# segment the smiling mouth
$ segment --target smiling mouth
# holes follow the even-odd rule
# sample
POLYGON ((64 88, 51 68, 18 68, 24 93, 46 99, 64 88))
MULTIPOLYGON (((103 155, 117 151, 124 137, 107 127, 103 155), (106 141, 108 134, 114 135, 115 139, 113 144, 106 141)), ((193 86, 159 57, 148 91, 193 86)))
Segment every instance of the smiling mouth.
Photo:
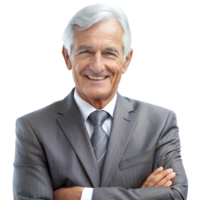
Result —
POLYGON ((87 78, 91 80, 98 80, 96 81, 100 80, 103 80, 107 78, 107 76, 94 76, 86 75, 87 78))

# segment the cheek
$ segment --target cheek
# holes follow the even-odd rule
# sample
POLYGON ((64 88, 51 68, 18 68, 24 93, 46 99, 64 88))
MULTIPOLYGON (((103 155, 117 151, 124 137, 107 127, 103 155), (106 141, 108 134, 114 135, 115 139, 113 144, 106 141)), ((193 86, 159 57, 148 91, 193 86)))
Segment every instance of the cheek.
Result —
POLYGON ((83 59, 80 59, 76 58, 72 64, 73 67, 74 65, 74 73, 77 73, 75 74, 80 75, 81 73, 82 72, 83 72, 87 65, 87 61, 83 59))
POLYGON ((73 78, 77 86, 80 85, 78 86, 82 85, 83 81, 84 75, 80 74, 84 71, 84 67, 82 66, 85 66, 80 64, 82 63, 76 63, 78 64, 74 65, 73 70, 72 68, 73 78))
POLYGON ((112 68, 111 66, 109 70, 113 73, 113 76, 117 76, 121 74, 122 72, 122 64, 119 60, 119 62, 116 62, 113 66, 112 64, 112 68))

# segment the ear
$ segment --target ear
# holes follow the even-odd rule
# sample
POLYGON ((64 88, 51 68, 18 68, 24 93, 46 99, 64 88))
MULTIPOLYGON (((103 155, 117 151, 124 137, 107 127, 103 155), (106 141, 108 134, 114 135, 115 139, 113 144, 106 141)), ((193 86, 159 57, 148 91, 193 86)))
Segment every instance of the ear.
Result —
POLYGON ((131 49, 131 50, 128 55, 127 55, 125 60, 123 64, 122 71, 123 74, 126 72, 132 59, 133 51, 133 49, 131 49))
POLYGON ((70 57, 68 53, 68 51, 64 46, 63 44, 62 50, 62 54, 64 58, 66 65, 69 70, 73 69, 72 68, 70 57))

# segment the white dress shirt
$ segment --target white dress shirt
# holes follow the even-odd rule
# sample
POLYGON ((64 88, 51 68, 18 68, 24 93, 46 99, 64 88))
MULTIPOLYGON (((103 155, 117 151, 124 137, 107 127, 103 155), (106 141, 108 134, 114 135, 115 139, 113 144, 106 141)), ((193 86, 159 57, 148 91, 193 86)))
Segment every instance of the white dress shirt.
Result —
MULTIPOLYGON (((97 110, 96 108, 95 108, 87 102, 80 97, 79 96, 75 90, 74 94, 74 98, 77 105, 81 114, 85 125, 90 139, 93 133, 94 127, 90 120, 88 118, 91 113, 97 110)), ((104 122, 102 126, 102 127, 109 137, 112 125, 112 121, 116 103, 117 98, 117 94, 115 94, 114 98, 102 109, 100 110, 103 110, 110 114, 110 115, 104 122)), ((82 193, 81 200, 92 200, 93 190, 93 188, 84 188, 82 193)))

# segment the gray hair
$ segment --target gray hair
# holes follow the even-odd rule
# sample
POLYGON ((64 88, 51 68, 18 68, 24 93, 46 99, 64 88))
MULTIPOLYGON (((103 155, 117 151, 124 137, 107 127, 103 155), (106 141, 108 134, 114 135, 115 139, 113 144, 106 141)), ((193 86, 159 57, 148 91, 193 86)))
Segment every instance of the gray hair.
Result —
POLYGON ((71 48, 73 43, 74 29, 75 28, 80 31, 85 30, 89 28, 96 23, 100 21, 114 19, 118 21, 123 31, 123 39, 122 44, 124 48, 124 61, 128 54, 131 50, 131 34, 129 26, 128 20, 124 12, 119 8, 113 7, 109 5, 105 4, 94 4, 96 5, 91 5, 83 8, 76 13, 69 22, 63 34, 63 38, 64 45, 67 50, 69 55, 71 54, 71 48))

